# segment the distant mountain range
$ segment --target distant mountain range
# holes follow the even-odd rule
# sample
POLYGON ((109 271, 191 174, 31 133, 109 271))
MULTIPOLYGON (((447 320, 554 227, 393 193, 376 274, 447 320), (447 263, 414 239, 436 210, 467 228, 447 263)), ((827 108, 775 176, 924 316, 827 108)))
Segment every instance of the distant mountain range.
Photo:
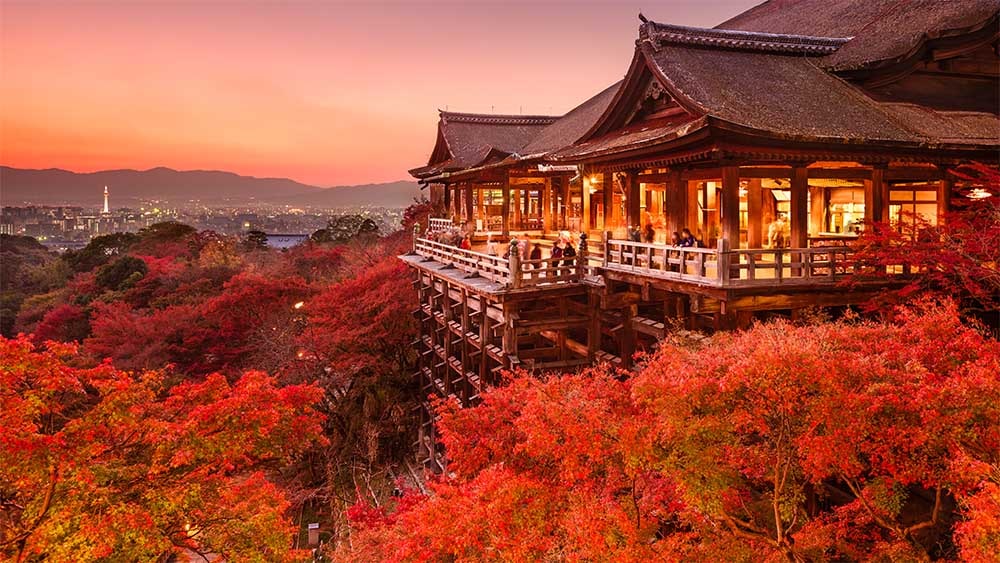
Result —
POLYGON ((81 173, 58 169, 22 169, 0 166, 0 203, 7 205, 41 204, 52 205, 62 204, 101 207, 104 187, 108 185, 112 207, 132 207, 142 200, 164 200, 176 205, 195 200, 205 204, 249 205, 255 203, 321 207, 352 207, 357 206, 402 207, 410 204, 421 193, 416 183, 406 181, 325 188, 304 184, 285 178, 258 178, 221 171, 179 171, 163 167, 141 171, 128 169, 81 173))

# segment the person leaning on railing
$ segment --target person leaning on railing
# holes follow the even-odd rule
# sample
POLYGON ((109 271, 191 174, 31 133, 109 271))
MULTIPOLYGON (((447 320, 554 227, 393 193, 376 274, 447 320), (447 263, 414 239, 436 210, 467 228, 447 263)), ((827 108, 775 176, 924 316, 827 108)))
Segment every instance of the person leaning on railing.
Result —
POLYGON ((569 233, 566 233, 567 237, 565 246, 563 250, 562 256, 567 259, 563 261, 563 266, 571 267, 575 265, 576 250, 573 245, 569 233))
POLYGON ((681 237, 677 245, 681 247, 694 247, 698 246, 697 241, 693 234, 688 228, 684 228, 681 232, 681 237))

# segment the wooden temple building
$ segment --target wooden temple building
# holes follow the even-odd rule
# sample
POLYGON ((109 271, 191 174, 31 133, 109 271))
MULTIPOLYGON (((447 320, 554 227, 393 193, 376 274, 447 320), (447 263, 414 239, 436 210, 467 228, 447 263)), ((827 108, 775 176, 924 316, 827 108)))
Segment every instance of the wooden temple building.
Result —
MULTIPOLYGON (((568 370, 605 361, 628 368, 635 350, 652 347, 673 326, 722 329, 744 327, 761 315, 788 314, 813 306, 844 306, 861 302, 882 287, 840 284, 855 269, 850 242, 867 221, 903 222, 916 213, 936 222, 967 189, 951 171, 972 160, 996 166, 1000 160, 1000 0, 897 1, 849 0, 770 0, 709 30, 641 20, 632 59, 622 79, 561 117, 441 113, 435 146, 427 164, 411 171, 446 211, 442 221, 497 240, 524 233, 534 241, 551 241, 559 231, 571 231, 579 252, 573 259, 526 260, 519 253, 461 250, 416 232, 412 254, 400 257, 412 267, 420 300, 419 375, 424 392, 454 397, 468 405, 506 369, 568 370), (703 243, 695 247, 672 246, 670 234, 687 228, 703 243)), ((430 415, 425 413, 421 442, 426 461, 438 464, 430 415)))

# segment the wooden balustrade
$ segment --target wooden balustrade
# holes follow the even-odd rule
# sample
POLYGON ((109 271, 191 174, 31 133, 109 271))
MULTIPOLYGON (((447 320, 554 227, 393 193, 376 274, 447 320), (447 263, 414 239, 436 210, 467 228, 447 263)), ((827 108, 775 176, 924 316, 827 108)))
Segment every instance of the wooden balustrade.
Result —
POLYGON ((701 284, 721 285, 721 279, 719 275, 719 254, 718 250, 690 247, 676 247, 659 244, 607 239, 605 243, 603 267, 609 269, 639 273, 701 284))
POLYGON ((427 239, 417 238, 414 243, 414 252, 421 256, 513 289, 542 286, 559 283, 575 282, 579 280, 578 263, 582 258, 548 258, 537 260, 521 260, 518 254, 508 257, 495 256, 459 248, 427 239))
POLYGON ((429 218, 429 223, 427 231, 429 233, 433 233, 446 231, 454 227, 454 225, 451 219, 443 218, 429 218))
POLYGON ((585 250, 573 258, 547 258, 523 261, 518 253, 512 256, 494 256, 463 249, 419 237, 414 243, 414 253, 512 289, 535 287, 561 283, 577 282, 589 276, 599 275, 601 268, 704 285, 733 288, 816 285, 831 285, 856 272, 859 266, 854 259, 854 249, 845 246, 783 249, 728 249, 723 241, 716 249, 671 246, 622 240, 606 240, 600 266, 593 263, 585 250))
POLYGON ((680 247, 620 240, 606 240, 603 268, 722 287, 755 287, 797 285, 820 285, 833 284, 856 272, 858 265, 854 259, 854 250, 846 246, 837 246, 796 249, 728 249, 723 241, 717 249, 680 247))

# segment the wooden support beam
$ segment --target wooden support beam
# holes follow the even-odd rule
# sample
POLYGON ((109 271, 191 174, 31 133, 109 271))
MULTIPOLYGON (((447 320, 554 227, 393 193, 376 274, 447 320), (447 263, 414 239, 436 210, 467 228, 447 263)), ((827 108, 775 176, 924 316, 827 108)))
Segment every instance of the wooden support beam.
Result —
MULTIPOLYGON (((565 339, 565 348, 569 351, 585 358, 588 357, 589 350, 589 346, 567 337, 565 339)), ((556 341, 560 338, 560 332, 556 331, 547 331, 540 334, 554 343, 556 341)))
POLYGON ((686 213, 686 218, 682 225, 682 228, 689 228, 693 234, 696 234, 700 222, 700 211, 698 195, 699 187, 697 181, 688 180, 686 183, 687 200, 686 213))
POLYGON ((550 207, 551 203, 551 178, 546 178, 543 186, 540 190, 539 204, 542 217, 542 230, 544 234, 552 228, 551 221, 552 215, 550 207))
MULTIPOLYGON (((567 331, 563 330, 564 331, 558 331, 558 335, 556 341, 556 345, 559 350, 559 360, 565 360, 569 359, 569 351, 566 346, 567 335, 567 331)), ((559 300, 559 314, 564 317, 568 315, 568 299, 565 297, 559 300)))
POLYGON ((614 173, 601 173, 602 181, 603 209, 604 223, 605 230, 612 230, 611 226, 614 222, 614 173))
POLYGON ((504 180, 501 186, 502 194, 502 237, 509 237, 510 229, 510 192, 509 175, 504 180))
POLYGON ((567 315, 559 318, 542 319, 516 322, 516 328, 519 334, 533 334, 551 330, 563 330, 582 326, 586 326, 590 316, 567 315))
POLYGON ((632 321, 637 312, 637 305, 632 305, 622 309, 624 317, 623 324, 623 328, 619 336, 620 340, 620 356, 622 360, 623 367, 627 369, 631 368, 632 364, 632 359, 635 353, 635 332, 632 321))
POLYGON ((763 248, 763 233, 762 216, 763 192, 761 179, 757 178, 753 178, 748 181, 748 191, 747 195, 748 211, 748 248, 763 248))
POLYGON ((795 248, 806 248, 808 244, 808 224, 809 210, 807 205, 808 189, 808 182, 807 169, 803 166, 797 166, 792 169, 790 209, 791 213, 791 240, 790 247, 795 248))
POLYGON ((873 222, 884 222, 888 220, 888 186, 885 180, 885 167, 877 166, 872 169, 871 179, 864 182, 865 200, 865 220, 873 222))
POLYGON ((516 313, 515 305, 511 303, 504 303, 503 306, 505 321, 503 327, 502 348, 504 356, 504 368, 511 369, 511 358, 517 356, 518 341, 518 337, 515 326, 515 321, 514 317, 516 313))
MULTIPOLYGON (((722 185, 720 207, 722 238, 728 241, 731 248, 740 248, 739 197, 739 191, 740 175, 739 166, 722 166, 722 185)), ((707 237, 712 233, 706 233, 707 237)))
POLYGON ((951 203, 953 188, 953 180, 947 177, 945 177, 938 182, 937 197, 938 211, 937 218, 939 224, 944 224, 946 215, 951 211, 951 203))
POLYGON ((756 311, 794 309, 794 308, 816 306, 822 307, 829 306, 839 306, 862 303, 877 294, 879 290, 857 291, 832 291, 828 293, 821 293, 814 291, 804 293, 764 295, 749 295, 733 298, 726 303, 727 310, 736 311, 756 311))
POLYGON ((825 223, 826 211, 828 207, 826 200, 828 190, 821 187, 815 187, 809 186, 809 236, 816 236, 820 232, 825 230, 825 223))
POLYGON ((640 183, 637 179, 637 174, 633 171, 629 171, 624 174, 623 179, 627 196, 627 214, 626 223, 636 229, 640 229, 642 220, 640 215, 641 211, 640 183))
MULTIPOLYGON (((601 348, 600 306, 600 295, 599 291, 595 289, 591 289, 588 295, 590 314, 590 321, 587 333, 587 346, 584 354, 592 363, 601 348)), ((569 341, 566 346, 570 346, 569 341)))
POLYGON ((466 221, 472 222, 473 228, 474 226, 475 214, 473 202, 473 182, 466 182, 464 191, 465 199, 465 217, 466 221))
POLYGON ((447 184, 443 184, 443 201, 445 210, 450 214, 451 208, 451 189, 450 185, 446 183, 447 184))
POLYGON ((590 190, 591 188, 590 181, 583 171, 584 170, 581 166, 581 190, 582 206, 581 231, 585 232, 589 232, 593 227, 591 220, 591 195, 590 190))
POLYGON ((568 212, 570 207, 571 195, 569 178, 561 177, 563 178, 559 178, 559 185, 561 189, 561 197, 559 213, 560 219, 560 228, 565 230, 568 226, 568 212))
POLYGON ((512 188, 511 191, 511 204, 514 214, 513 219, 513 223, 518 230, 522 229, 521 190, 512 188))
MULTIPOLYGON (((530 210, 531 188, 528 186, 524 186, 522 189, 520 194, 523 199, 522 204, 522 221, 527 221, 527 218, 531 215, 530 210)), ((522 228, 525 228, 524 224, 522 224, 522 228)))
POLYGON ((480 336, 480 346, 482 352, 479 359, 479 375, 481 381, 488 382, 488 377, 490 372, 489 359, 489 354, 485 353, 487 347, 493 344, 491 336, 492 334, 489 328, 490 322, 486 309, 484 308, 479 312, 480 336))
POLYGON ((642 299, 640 293, 633 291, 625 291, 614 293, 607 293, 601 296, 600 307, 603 309, 617 309, 638 304, 642 299))
POLYGON ((667 179, 665 187, 665 213, 667 236, 668 242, 673 231, 679 233, 685 226, 686 221, 685 216, 688 204, 688 192, 686 184, 681 178, 681 173, 679 169, 672 169, 667 175, 667 179))

